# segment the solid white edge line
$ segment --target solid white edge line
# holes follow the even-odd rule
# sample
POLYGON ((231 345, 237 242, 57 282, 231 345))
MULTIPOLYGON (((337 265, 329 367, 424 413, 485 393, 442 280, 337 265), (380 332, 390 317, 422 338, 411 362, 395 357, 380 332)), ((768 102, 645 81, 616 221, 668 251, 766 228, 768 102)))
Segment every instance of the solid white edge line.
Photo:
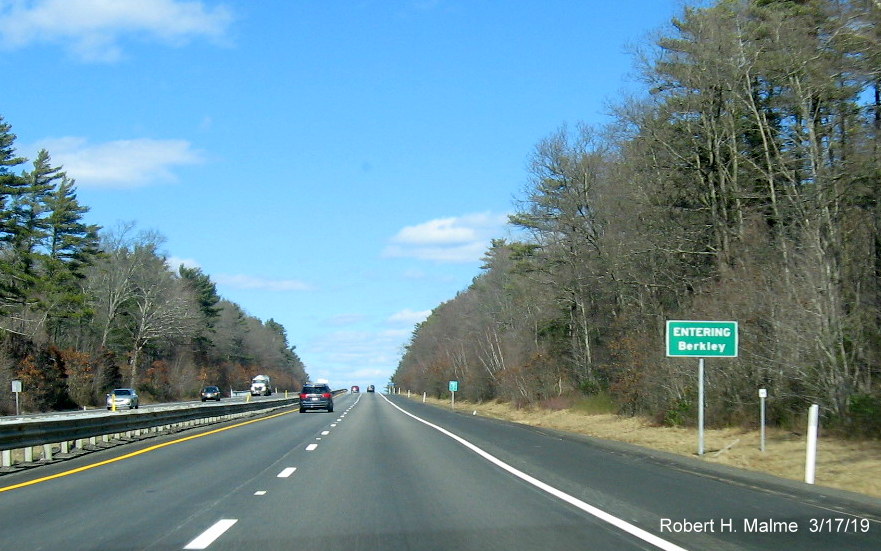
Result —
POLYGON ((222 519, 216 523, 184 547, 183 549, 190 550, 200 550, 205 549, 237 522, 237 519, 222 519))
POLYGON ((563 501, 568 503, 595 517, 612 525, 640 539, 665 551, 687 551, 686 549, 659 537, 628 522, 576 498, 541 481, 509 465, 473 444, 439 426, 418 417, 406 411, 390 401, 386 396, 379 394, 388 403, 406 415, 438 431, 461 444, 485 459, 513 475, 563 501))

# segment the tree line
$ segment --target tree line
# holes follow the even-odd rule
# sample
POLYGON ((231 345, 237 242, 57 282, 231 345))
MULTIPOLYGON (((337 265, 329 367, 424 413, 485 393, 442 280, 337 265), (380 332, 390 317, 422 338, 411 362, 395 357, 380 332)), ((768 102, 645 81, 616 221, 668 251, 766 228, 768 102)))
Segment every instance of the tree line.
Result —
POLYGON ((460 380, 460 395, 475 400, 505 399, 526 405, 581 394, 607 393, 620 413, 649 415, 665 423, 692 423, 696 416, 696 362, 664 357, 665 321, 672 319, 738 320, 740 324, 740 357, 707 362, 707 419, 718 424, 755 422, 759 387, 768 389, 770 422, 788 425, 812 403, 820 404, 827 418, 848 433, 881 434, 881 49, 881 3, 876 0, 720 0, 703 7, 686 7, 667 31, 637 52, 637 69, 645 93, 617 102, 612 123, 601 127, 563 127, 535 145, 526 186, 509 221, 523 238, 494 241, 473 284, 439 307, 414 331, 392 380, 397 386, 441 396, 450 380, 460 380))
POLYGON ((247 314, 240 306, 219 296, 214 282, 198 268, 170 267, 162 250, 164 239, 157 231, 138 230, 131 222, 107 229, 85 222, 88 207, 78 201, 75 181, 59 166, 54 166, 48 151, 41 150, 28 168, 26 159, 17 155, 11 126, 0 116, 0 389, 0 415, 15 411, 11 380, 23 381, 22 408, 33 412, 102 405, 105 392, 118 386, 136 387, 145 399, 172 400, 195 397, 204 384, 244 390, 257 373, 270 375, 276 387, 295 389, 308 379, 303 363, 289 342, 284 327, 272 319, 264 322, 247 314))

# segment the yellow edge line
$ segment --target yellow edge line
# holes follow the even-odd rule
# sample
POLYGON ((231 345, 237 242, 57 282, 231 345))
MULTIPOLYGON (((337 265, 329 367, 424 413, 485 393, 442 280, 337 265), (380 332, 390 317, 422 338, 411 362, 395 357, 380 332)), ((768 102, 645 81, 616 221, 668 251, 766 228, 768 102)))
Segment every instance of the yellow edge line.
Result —
POLYGON ((149 447, 125 455, 91 464, 52 475, 5 487, 0 487, 0 493, 36 484, 50 480, 59 478, 127 459, 175 444, 214 434, 235 428, 270 419, 292 413, 288 411, 240 423, 226 427, 212 430, 207 432, 189 436, 149 447))

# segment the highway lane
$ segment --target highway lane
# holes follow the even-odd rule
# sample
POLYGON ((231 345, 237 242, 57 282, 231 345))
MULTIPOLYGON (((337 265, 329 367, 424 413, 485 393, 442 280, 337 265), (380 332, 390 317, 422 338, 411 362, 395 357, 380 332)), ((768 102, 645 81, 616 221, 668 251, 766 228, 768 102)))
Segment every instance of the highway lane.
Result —
POLYGON ((91 454, 69 461, 0 477, 0 488, 122 457, 158 446, 166 447, 34 485, 0 492, 0 531, 3 549, 128 549, 167 548, 163 538, 171 536, 192 518, 230 499, 257 481, 274 477, 277 464, 294 448, 309 440, 330 421, 328 416, 299 414, 292 408, 285 413, 263 418, 153 438, 91 454))
POLYGON ((155 438, 46 467, 0 477, 0 531, 3 549, 184 549, 286 549, 319 546, 326 549, 652 549, 779 549, 873 549, 881 547, 881 525, 870 520, 869 533, 857 533, 857 525, 846 525, 847 533, 810 533, 809 519, 830 517, 829 502, 802 494, 793 496, 752 488, 741 481, 733 484, 665 462, 534 429, 449 412, 396 397, 371 394, 338 396, 335 413, 286 413, 255 422, 226 424, 229 428, 173 444, 164 444, 206 432, 190 431, 170 437, 155 438), (743 522, 769 518, 798 523, 799 533, 745 533, 743 522), (56 479, 5 491, 12 485, 159 446, 164 447, 56 479), (723 522, 716 522, 710 534, 661 529, 663 520, 699 524, 730 519, 733 532, 721 531, 723 522), (565 501, 565 496, 598 509, 623 523, 623 528, 565 501), (511 473, 512 468, 565 492, 559 497, 511 473), (467 440, 463 443, 400 411, 396 406, 467 440), (464 444, 472 443, 511 467, 495 465, 464 444), (661 540, 640 539, 646 534, 661 540))
MULTIPOLYGON (((267 529, 264 543, 271 549, 283 549, 293 541, 298 547, 336 549, 407 549, 430 550, 472 549, 582 549, 588 541, 593 549, 647 549, 639 540, 621 531, 613 530, 509 476, 449 438, 401 414, 377 395, 363 394, 358 405, 343 420, 342 424, 311 454, 291 459, 298 464, 295 486, 279 485, 263 499, 270 506, 244 519, 249 526, 265 518, 267 529), (276 513, 266 518, 268 510, 276 513)), ((210 549, 228 550, 249 548, 246 532, 231 530, 210 549)))

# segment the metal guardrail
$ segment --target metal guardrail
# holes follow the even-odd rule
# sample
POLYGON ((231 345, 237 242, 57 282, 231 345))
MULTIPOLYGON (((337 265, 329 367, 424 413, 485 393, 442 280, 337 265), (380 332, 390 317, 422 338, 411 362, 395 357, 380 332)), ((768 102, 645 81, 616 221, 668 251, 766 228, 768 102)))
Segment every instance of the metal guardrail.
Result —
MULTIPOLYGON (((260 411, 292 406, 300 403, 298 397, 255 401, 231 402, 209 405, 183 406, 161 411, 129 411, 112 414, 100 412, 96 414, 49 420, 25 420, 13 423, 0 423, 0 469, 13 467, 13 453, 21 457, 19 464, 34 464, 34 448, 42 447, 41 460, 52 461, 56 446, 63 455, 69 453, 72 448, 85 451, 89 448, 99 449, 98 439, 107 444, 114 438, 138 438, 144 436, 144 431, 151 435, 253 414, 260 411)), ((334 397, 347 391, 343 389, 333 391, 334 397)))
POLYGON ((13 466, 13 452, 19 449, 24 463, 32 463, 34 459, 34 447, 43 447, 41 459, 47 461, 52 460, 55 449, 59 448, 62 453, 68 453, 71 447, 82 450, 89 446, 97 447, 99 438, 105 443, 116 437, 141 437, 145 431, 152 434, 249 415, 259 411, 291 406, 299 403, 299 397, 270 400, 252 401, 200 406, 190 406, 161 411, 130 411, 114 414, 103 414, 48 420, 25 420, 20 422, 0 424, 0 466, 7 468, 13 466))

